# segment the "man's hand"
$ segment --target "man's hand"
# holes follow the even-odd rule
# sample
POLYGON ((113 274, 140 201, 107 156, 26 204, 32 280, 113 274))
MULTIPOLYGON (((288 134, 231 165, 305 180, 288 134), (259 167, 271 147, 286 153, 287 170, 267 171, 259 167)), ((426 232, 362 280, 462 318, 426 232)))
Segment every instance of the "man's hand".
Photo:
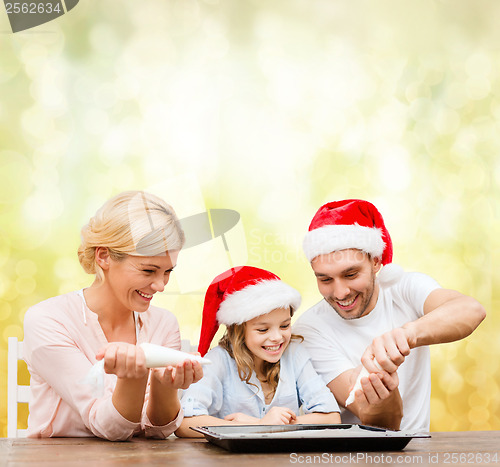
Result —
MULTIPOLYGON (((403 415, 401 398, 398 391, 399 380, 397 372, 392 373, 388 373, 384 370, 376 369, 376 373, 372 373, 367 377, 361 378, 361 389, 356 391, 354 401, 346 408, 358 417, 363 424, 378 426, 391 429, 399 429, 401 419, 403 415)), ((333 380, 327 385, 334 395, 341 406, 343 406, 350 391, 353 387, 361 370, 362 365, 354 369, 346 371, 333 380)))
POLYGON ((372 374, 367 378, 362 379, 362 385, 363 391, 356 391, 355 403, 358 409, 358 416, 363 424, 379 426, 395 430, 399 430, 401 421, 403 414, 403 403, 398 388, 399 380, 396 372, 390 375, 386 373, 382 378, 376 374, 372 374))
POLYGON ((378 373, 373 373, 366 377, 361 379, 361 384, 362 390, 356 390, 353 408, 363 424, 381 426, 395 430, 399 429, 402 416, 403 416, 403 404, 398 390, 399 380, 397 372, 390 374, 384 371, 378 370, 378 373))
POLYGON ((403 327, 396 328, 381 335, 375 338, 365 351, 361 359, 362 365, 371 373, 375 373, 380 372, 373 360, 375 359, 383 370, 390 374, 396 372, 398 368, 404 361, 406 356, 410 355, 410 350, 415 347, 416 337, 409 329, 403 327))
POLYGON ((390 374, 384 371, 379 370, 378 373, 373 373, 366 377, 361 379, 361 385, 362 389, 355 392, 355 402, 360 406, 367 409, 371 406, 376 406, 382 404, 384 400, 388 399, 391 395, 391 393, 397 389, 399 384, 399 380, 397 372, 390 374))

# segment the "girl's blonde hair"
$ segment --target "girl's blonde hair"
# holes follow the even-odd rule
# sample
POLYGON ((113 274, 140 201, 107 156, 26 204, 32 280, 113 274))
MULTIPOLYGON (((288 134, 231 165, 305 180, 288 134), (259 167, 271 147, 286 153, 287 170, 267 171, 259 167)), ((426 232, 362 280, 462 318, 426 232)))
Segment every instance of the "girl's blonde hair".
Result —
MULTIPOLYGON (((245 334, 246 322, 241 324, 236 324, 228 326, 223 336, 219 341, 219 345, 226 350, 235 361, 240 379, 248 384, 255 385, 249 382, 254 370, 254 364, 253 355, 246 345, 245 340, 245 334)), ((270 385, 272 389, 273 396, 278 385, 280 374, 280 361, 272 363, 265 361, 263 363, 264 382, 270 385)), ((304 341, 303 337, 299 335, 291 334, 291 340, 295 340, 304 341)), ((290 315, 293 316, 293 312, 290 308, 290 315)))
POLYGON ((85 272, 96 275, 96 279, 100 281, 104 278, 102 270, 95 260, 95 252, 97 247, 106 247, 112 259, 119 261, 124 259, 127 255, 142 256, 155 256, 164 254, 168 251, 179 251, 185 243, 185 236, 178 219, 173 208, 157 196, 141 191, 125 191, 107 201, 81 230, 81 244, 78 250, 78 258, 85 272))

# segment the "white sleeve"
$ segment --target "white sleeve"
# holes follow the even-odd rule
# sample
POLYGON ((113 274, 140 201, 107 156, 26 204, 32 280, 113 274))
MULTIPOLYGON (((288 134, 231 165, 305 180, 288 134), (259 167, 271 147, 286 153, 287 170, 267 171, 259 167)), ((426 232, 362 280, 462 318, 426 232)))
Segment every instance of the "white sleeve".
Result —
POLYGON ((330 336, 315 323, 315 325, 305 322, 305 320, 300 320, 295 325, 292 333, 300 335, 305 338, 303 344, 306 348, 311 358, 312 363, 315 370, 323 379, 325 384, 329 384, 331 381, 344 372, 354 367, 351 361, 342 354, 336 347, 334 342, 330 336))

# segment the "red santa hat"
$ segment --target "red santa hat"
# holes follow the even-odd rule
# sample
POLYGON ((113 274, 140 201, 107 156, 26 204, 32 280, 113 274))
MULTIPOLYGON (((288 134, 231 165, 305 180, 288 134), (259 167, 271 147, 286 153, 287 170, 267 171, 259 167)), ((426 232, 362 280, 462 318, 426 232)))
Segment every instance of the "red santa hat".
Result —
POLYGON ((276 275, 268 271, 254 267, 246 266, 240 266, 231 269, 221 274, 214 279, 208 288, 205 297, 199 345, 198 350, 202 356, 208 351, 212 340, 220 324, 230 325, 241 324, 254 318, 270 312, 277 308, 291 308, 292 313, 300 306, 301 298, 299 292, 285 283, 276 275))
POLYGON ((383 267, 378 276, 379 281, 382 285, 387 287, 397 283, 404 271, 400 266, 392 264, 393 250, 391 238, 386 228, 381 214, 373 204, 367 201, 356 199, 343 200, 331 202, 321 206, 313 218, 303 242, 303 248, 308 260, 312 261, 316 256, 346 249, 358 249, 380 259, 383 267))

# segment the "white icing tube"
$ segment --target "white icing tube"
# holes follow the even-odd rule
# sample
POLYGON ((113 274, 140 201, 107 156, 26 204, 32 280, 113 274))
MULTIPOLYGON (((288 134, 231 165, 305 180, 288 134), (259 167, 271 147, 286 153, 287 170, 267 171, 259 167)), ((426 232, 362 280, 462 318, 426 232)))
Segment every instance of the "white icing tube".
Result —
POLYGON ((147 343, 143 343, 139 345, 144 350, 146 361, 146 367, 149 368, 165 367, 178 364, 188 360, 196 361, 203 365, 213 363, 208 359, 200 357, 202 356, 195 355, 154 344, 147 343))
MULTIPOLYGON (((351 391, 350 392, 346 401, 345 404, 346 407, 352 403, 353 402, 354 402, 355 397, 355 393, 358 389, 362 389, 361 384, 361 379, 365 377, 368 377, 370 373, 368 371, 365 367, 362 367, 362 368, 351 391)), ((374 359, 373 358, 373 362, 381 371, 382 369, 378 362, 374 359)))
MULTIPOLYGON (((173 366, 188 360, 196 361, 204 365, 213 363, 210 360, 197 355, 193 355, 188 353, 179 351, 158 345, 148 343, 139 344, 145 353, 146 365, 147 368, 153 368, 173 366)), ((104 358, 94 364, 86 376, 80 383, 91 386, 94 397, 102 397, 104 390, 104 358)))

